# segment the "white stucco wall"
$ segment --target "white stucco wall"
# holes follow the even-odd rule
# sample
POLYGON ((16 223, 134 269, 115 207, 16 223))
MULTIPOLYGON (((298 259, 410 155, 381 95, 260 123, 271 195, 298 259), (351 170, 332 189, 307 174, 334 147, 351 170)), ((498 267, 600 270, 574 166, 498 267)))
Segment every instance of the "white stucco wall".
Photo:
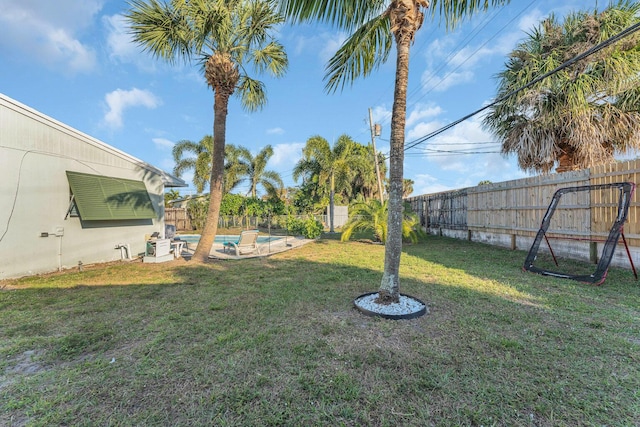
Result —
POLYGON ((163 177, 152 167, 118 150, 35 111, 0 94, 0 279, 77 267, 79 262, 90 264, 121 259, 121 250, 114 248, 119 244, 129 244, 134 255, 145 251, 145 236, 155 231, 164 232, 163 177), (152 220, 122 221, 82 221, 77 217, 65 217, 69 206, 70 190, 65 171, 74 171, 144 181, 151 198, 158 217, 152 220), (41 233, 49 233, 49 237, 41 237, 41 233))

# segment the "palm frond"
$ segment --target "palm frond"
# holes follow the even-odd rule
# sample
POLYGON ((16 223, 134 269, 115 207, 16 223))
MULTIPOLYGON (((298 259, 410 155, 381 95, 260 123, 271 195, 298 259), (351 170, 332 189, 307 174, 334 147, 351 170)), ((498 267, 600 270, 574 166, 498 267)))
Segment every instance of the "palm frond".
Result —
POLYGON ((325 87, 328 92, 335 92, 338 88, 343 89, 347 83, 353 83, 356 78, 367 76, 387 60, 391 49, 393 40, 388 15, 384 14, 376 17, 359 28, 349 37, 330 60, 326 68, 325 87))
MULTIPOLYGON (((638 146, 636 129, 640 80, 640 35, 634 34, 623 42, 608 47, 556 73, 492 107, 484 120, 484 125, 501 139, 503 154, 517 154, 520 167, 526 170, 546 173, 562 161, 562 168, 582 168, 612 161, 616 153, 623 153, 638 146)), ((499 74, 498 98, 503 98, 517 88, 521 87, 608 38, 607 34, 617 33, 640 21, 640 6, 622 0, 621 6, 611 5, 602 12, 575 12, 568 15, 562 23, 552 16, 541 23, 511 54, 504 71, 499 74)))
POLYGON ((193 34, 188 22, 188 18, 183 9, 175 9, 169 4, 155 0, 129 0, 130 9, 125 13, 125 17, 130 23, 130 33, 134 41, 145 51, 150 53, 154 56, 172 63, 179 57, 187 61, 192 51, 193 34))
POLYGON ((263 82, 251 78, 246 75, 242 75, 238 83, 238 91, 241 97, 243 108, 248 111, 254 111, 262 109, 267 103, 266 90, 263 82))
POLYGON ((280 0, 281 12, 289 17, 294 22, 302 22, 310 20, 317 20, 333 24, 349 32, 359 27, 364 23, 381 14, 385 11, 388 4, 387 0, 370 0, 366 1, 346 0, 321 1, 311 0, 280 0))
POLYGON ((486 10, 490 7, 501 6, 509 3, 511 0, 431 0, 429 8, 432 13, 432 17, 439 13, 440 19, 444 20, 447 28, 452 29, 462 20, 469 17, 478 11, 486 10))

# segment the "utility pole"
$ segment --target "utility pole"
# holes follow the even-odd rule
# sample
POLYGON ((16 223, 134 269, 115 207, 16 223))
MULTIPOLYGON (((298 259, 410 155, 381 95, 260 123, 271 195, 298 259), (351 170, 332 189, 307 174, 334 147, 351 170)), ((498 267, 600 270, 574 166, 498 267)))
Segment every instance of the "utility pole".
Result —
POLYGON ((378 161, 377 151, 375 141, 375 137, 380 135, 380 126, 376 124, 374 128, 372 117, 372 111, 369 107, 369 114, 371 137, 374 155, 375 169, 378 187, 379 195, 379 199, 382 205, 384 201, 383 192, 383 188, 380 173, 378 161))

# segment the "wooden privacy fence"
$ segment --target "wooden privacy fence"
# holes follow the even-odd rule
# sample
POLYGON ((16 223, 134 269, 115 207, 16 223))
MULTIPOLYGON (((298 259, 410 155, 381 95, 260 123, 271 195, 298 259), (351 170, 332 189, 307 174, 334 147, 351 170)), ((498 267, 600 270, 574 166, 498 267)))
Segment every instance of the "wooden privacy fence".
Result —
POLYGON ((187 212, 186 208, 165 208, 165 224, 175 225, 177 231, 190 231, 194 229, 191 224, 191 220, 187 212))
MULTIPOLYGON (((622 182, 637 183, 640 173, 640 159, 614 163, 579 171, 533 177, 432 194, 421 195, 407 199, 413 210, 420 217, 421 223, 429 232, 523 249, 528 249, 538 230, 554 193, 561 188, 622 182)), ((593 242, 606 239, 617 213, 619 192, 615 190, 578 192, 563 196, 558 210, 554 215, 548 234, 553 237, 593 242)), ((635 250, 640 251, 640 225, 638 221, 640 206, 637 191, 631 201, 628 218, 623 230, 628 244, 635 250)))

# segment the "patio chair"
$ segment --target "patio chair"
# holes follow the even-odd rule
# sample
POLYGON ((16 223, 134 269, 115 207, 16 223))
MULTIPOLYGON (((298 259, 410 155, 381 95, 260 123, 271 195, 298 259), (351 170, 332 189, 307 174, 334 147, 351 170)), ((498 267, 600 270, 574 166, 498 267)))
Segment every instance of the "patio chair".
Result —
POLYGON ((239 238, 237 242, 224 242, 224 251, 226 252, 227 249, 231 250, 235 250, 236 256, 241 256, 239 255, 244 254, 256 252, 260 255, 260 250, 257 242, 258 234, 258 230, 246 230, 241 232, 239 238))

